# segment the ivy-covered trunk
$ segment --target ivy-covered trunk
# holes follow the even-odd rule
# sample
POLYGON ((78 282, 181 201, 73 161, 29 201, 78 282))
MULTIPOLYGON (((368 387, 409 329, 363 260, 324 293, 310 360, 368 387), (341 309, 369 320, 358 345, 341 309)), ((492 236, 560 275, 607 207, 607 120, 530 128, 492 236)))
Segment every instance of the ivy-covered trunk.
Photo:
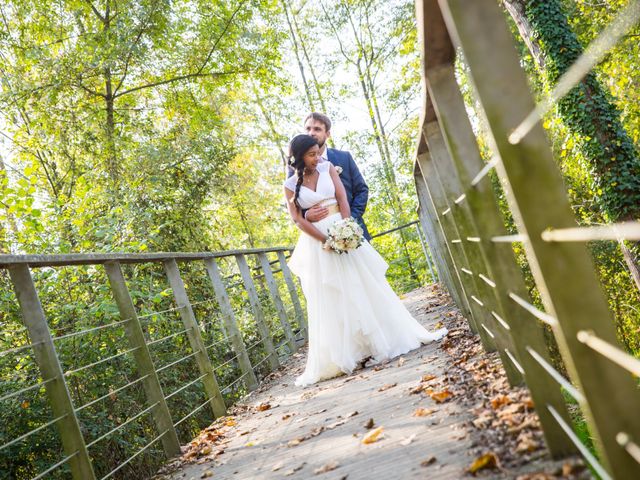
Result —
MULTIPOLYGON (((570 130, 581 138, 581 148, 587 161, 592 191, 603 216, 607 221, 614 222, 640 219, 640 159, 632 141, 621 123, 619 111, 594 74, 590 73, 558 103, 558 113, 570 130)), ((562 75, 583 53, 583 47, 569 25, 560 0, 503 0, 503 4, 516 23, 519 32, 532 55, 544 79, 549 86, 554 86, 562 75)), ((637 287, 640 291, 640 247, 638 243, 620 242, 624 257, 637 287)))

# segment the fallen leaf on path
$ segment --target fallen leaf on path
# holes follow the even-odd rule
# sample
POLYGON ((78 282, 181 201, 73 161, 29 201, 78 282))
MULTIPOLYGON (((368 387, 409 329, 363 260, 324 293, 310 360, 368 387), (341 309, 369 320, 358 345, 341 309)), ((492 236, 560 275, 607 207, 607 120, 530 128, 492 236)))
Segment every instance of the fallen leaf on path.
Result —
POLYGON ((496 410, 502 406, 511 403, 511 401, 509 397, 505 395, 498 395, 491 399, 491 405, 494 410, 496 410))
POLYGON ((205 473, 204 471, 200 477, 201 478, 209 478, 213 476, 213 472, 210 470, 206 470, 205 473))
POLYGON ((378 389, 378 392, 382 392, 386 390, 390 389, 396 386, 397 386, 397 381, 396 383, 383 385, 383 386, 378 389))
POLYGON ((373 418, 371 418, 364 424, 364 428, 369 429, 373 428, 374 426, 374 422, 373 418))
POLYGON ((428 409, 420 407, 421 408, 417 408, 413 413, 412 416, 418 417, 422 417, 427 416, 437 411, 438 410, 432 409, 428 409))
POLYGON ((404 365, 405 361, 406 361, 404 357, 400 357, 398 360, 397 365, 398 367, 402 367, 404 365))
POLYGON ((268 403, 261 403, 260 405, 256 406, 256 410, 259 411, 265 411, 271 408, 271 405, 268 403))
POLYGON ((278 462, 277 464, 272 467, 272 471, 276 471, 280 470, 283 466, 283 462, 278 462))
POLYGON ((427 382, 436 378, 438 378, 434 375, 432 374, 428 374, 423 376, 422 375, 421 382, 427 382))
POLYGON ((333 461, 318 468, 314 470, 314 474, 316 474, 316 475, 332 471, 339 467, 339 463, 334 461, 333 461))
POLYGON ((446 401, 448 399, 454 395, 449 390, 445 390, 443 391, 430 393, 430 397, 435 401, 438 403, 442 403, 446 401))
POLYGON ((469 473, 474 474, 480 470, 488 468, 493 468, 497 467, 498 462, 497 457, 492 453, 490 452, 476 458, 468 469, 469 473))
POLYGON ((352 416, 358 415, 359 412, 358 411, 354 411, 350 413, 345 417, 347 418, 354 417, 352 416))
POLYGON ((425 460, 420 463, 420 464, 422 467, 426 467, 436 462, 436 457, 434 456, 430 456, 432 457, 429 457, 425 460))
POLYGON ((437 322, 434 326, 435 329, 439 329, 443 327, 444 325, 442 321, 438 321, 440 322, 437 322))
POLYGON ((230 419, 225 422, 226 427, 227 426, 236 426, 237 424, 234 419, 230 419))
POLYGON ((302 469, 306 463, 307 462, 303 462, 303 463, 285 472, 284 471, 284 476, 290 476, 294 474, 298 471, 302 469))
POLYGON ((377 428, 368 433, 362 440, 363 445, 364 444, 370 444, 376 442, 380 437, 380 436, 383 432, 383 427, 381 426, 377 428))

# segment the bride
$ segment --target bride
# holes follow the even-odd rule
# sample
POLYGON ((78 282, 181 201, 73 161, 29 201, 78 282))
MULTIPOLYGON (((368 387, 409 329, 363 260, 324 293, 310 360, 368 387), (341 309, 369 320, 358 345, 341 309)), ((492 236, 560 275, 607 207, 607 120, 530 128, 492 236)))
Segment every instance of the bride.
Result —
POLYGON ((350 209, 343 184, 335 167, 328 161, 320 162, 318 142, 312 137, 302 133, 291 140, 291 163, 296 172, 284 184, 289 214, 302 232, 289 262, 290 269, 299 277, 307 303, 309 348, 305 371, 296 380, 296 385, 304 386, 345 373, 351 373, 360 361, 368 357, 380 362, 415 349, 422 343, 440 339, 448 332, 445 328, 431 333, 424 329, 410 314, 393 291, 385 278, 387 264, 366 240, 360 247, 345 254, 340 254, 324 248, 328 229, 337 220, 350 217, 350 209), (313 223, 306 220, 302 214, 302 209, 308 209, 317 203, 329 208, 329 215, 323 219, 313 223))

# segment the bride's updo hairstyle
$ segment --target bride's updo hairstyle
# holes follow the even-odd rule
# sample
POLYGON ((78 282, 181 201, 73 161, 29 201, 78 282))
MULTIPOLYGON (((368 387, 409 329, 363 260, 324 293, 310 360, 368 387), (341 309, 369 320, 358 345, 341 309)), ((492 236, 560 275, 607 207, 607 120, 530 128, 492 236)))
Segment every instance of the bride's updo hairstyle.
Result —
POLYGON ((306 152, 315 145, 318 145, 317 140, 311 136, 306 134, 299 134, 292 139, 290 143, 290 152, 289 163, 295 171, 297 175, 297 180, 294 197, 290 200, 293 202, 299 207, 298 198, 303 179, 305 165, 303 157, 306 152))

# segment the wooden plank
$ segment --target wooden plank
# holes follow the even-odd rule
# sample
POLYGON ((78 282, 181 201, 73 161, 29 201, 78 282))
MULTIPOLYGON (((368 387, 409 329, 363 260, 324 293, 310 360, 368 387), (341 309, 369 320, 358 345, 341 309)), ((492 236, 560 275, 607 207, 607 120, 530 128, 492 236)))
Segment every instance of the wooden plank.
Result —
POLYGON ((262 340, 262 343, 267 354, 269 363, 271 370, 277 369, 280 365, 265 318, 261 305, 245 256, 241 254, 235 256, 243 281, 255 319, 258 332, 262 340))
POLYGON ((604 298, 586 245, 575 243, 547 243, 540 236, 548 228, 571 228, 577 224, 568 202, 562 179, 542 128, 539 124, 516 146, 508 142, 509 133, 535 106, 501 9, 493 0, 450 0, 440 2, 448 28, 464 52, 478 96, 483 107, 497 152, 502 160, 497 166, 499 173, 508 183, 507 198, 520 232, 529 236, 524 247, 547 312, 559 321, 554 332, 570 375, 583 392, 587 400, 582 406, 601 453, 601 457, 614 478, 640 478, 640 466, 616 443, 616 435, 624 431, 634 438, 640 438, 640 418, 636 413, 640 398, 636 383, 628 373, 579 342, 576 335, 582 330, 591 330, 599 337, 612 344, 617 344, 614 323, 604 298))
POLYGON ((277 252, 279 262, 291 299, 294 309, 296 320, 300 328, 303 338, 307 338, 308 332, 308 328, 305 315, 302 309, 298 295, 298 291, 294 280, 290 270, 287 264, 284 252, 277 252))
POLYGON ((214 290, 222 315, 225 326, 231 341, 232 347, 238 358, 239 365, 244 378, 245 384, 248 390, 252 391, 257 388, 258 382, 245 346, 242 335, 239 328, 225 287, 217 264, 214 258, 204 259, 205 265, 209 276, 212 282, 214 290))
POLYGON ((509 381, 512 386, 522 383, 523 379, 517 368, 509 358, 505 350, 515 351, 509 332, 500 326, 490 312, 496 308, 497 301, 494 290, 486 283, 482 281, 478 275, 487 271, 486 259, 482 257, 482 251, 478 249, 477 245, 467 241, 468 237, 477 237, 478 233, 472 220, 466 202, 454 203, 463 193, 462 187, 458 178, 439 126, 438 122, 431 122, 426 124, 424 131, 431 154, 434 168, 434 176, 438 179, 443 190, 450 212, 446 217, 456 226, 458 238, 462 241, 458 244, 463 259, 473 275, 464 274, 470 286, 469 292, 477 299, 481 300, 481 304, 476 300, 470 303, 477 305, 475 317, 480 331, 487 329, 490 331, 509 381))
POLYGON ((296 344, 295 337, 287 316, 287 314, 279 292, 278 286, 275 279, 268 259, 266 253, 259 253, 257 256, 264 276, 278 315, 279 320, 284 332, 287 344, 288 344, 291 353, 295 352, 298 348, 296 344))
POLYGON ((29 338, 33 345, 34 359, 40 371, 51 407, 54 418, 61 418, 56 424, 62 443, 65 456, 72 456, 68 463, 74 480, 91 480, 96 479, 80 426, 67 385, 46 320, 28 265, 16 265, 9 268, 10 275, 25 325, 29 333, 29 338))
POLYGON ((152 410, 152 415, 159 433, 167 432, 161 439, 166 456, 170 458, 181 454, 180 445, 170 412, 148 348, 142 328, 124 278, 120 264, 116 262, 103 264, 122 320, 128 320, 123 325, 131 347, 137 349, 132 352, 140 376, 144 377, 143 386, 149 405, 157 405, 152 410))
POLYGON ((173 292, 175 300, 179 310, 193 352, 199 352, 194 356, 201 375, 206 375, 202 380, 207 397, 210 399, 210 404, 215 417, 220 417, 226 415, 226 408, 223 396, 220 391, 218 383, 203 341, 201 336, 199 327, 194 314, 188 297, 175 259, 171 259, 164 262, 166 275, 173 292))
POLYGON ((437 282, 438 280, 437 274, 432 263, 429 252, 430 248, 429 249, 428 243, 424 236, 422 229, 419 223, 414 223, 415 229, 418 236, 425 260, 426 261, 430 276, 433 282, 437 282))
MULTIPOLYGON (((527 347, 533 348, 549 363, 549 357, 541 326, 536 322, 531 321, 531 316, 508 297, 510 291, 528 301, 528 292, 510 244, 489 241, 492 237, 506 234, 503 219, 496 202, 492 186, 488 177, 473 188, 470 181, 485 167, 467 114, 465 104, 456 80, 454 65, 440 67, 429 72, 429 86, 446 143, 459 181, 465 186, 466 202, 472 215, 475 228, 481 241, 475 244, 486 260, 484 275, 495 283, 496 305, 495 312, 509 325, 515 348, 514 354, 525 372, 525 380, 530 390, 535 405, 551 405, 568 423, 569 417, 560 387, 528 352, 527 347)), ((552 416, 547 408, 538 408, 537 412, 543 427, 548 447, 553 456, 558 457, 576 453, 575 447, 552 416)))

